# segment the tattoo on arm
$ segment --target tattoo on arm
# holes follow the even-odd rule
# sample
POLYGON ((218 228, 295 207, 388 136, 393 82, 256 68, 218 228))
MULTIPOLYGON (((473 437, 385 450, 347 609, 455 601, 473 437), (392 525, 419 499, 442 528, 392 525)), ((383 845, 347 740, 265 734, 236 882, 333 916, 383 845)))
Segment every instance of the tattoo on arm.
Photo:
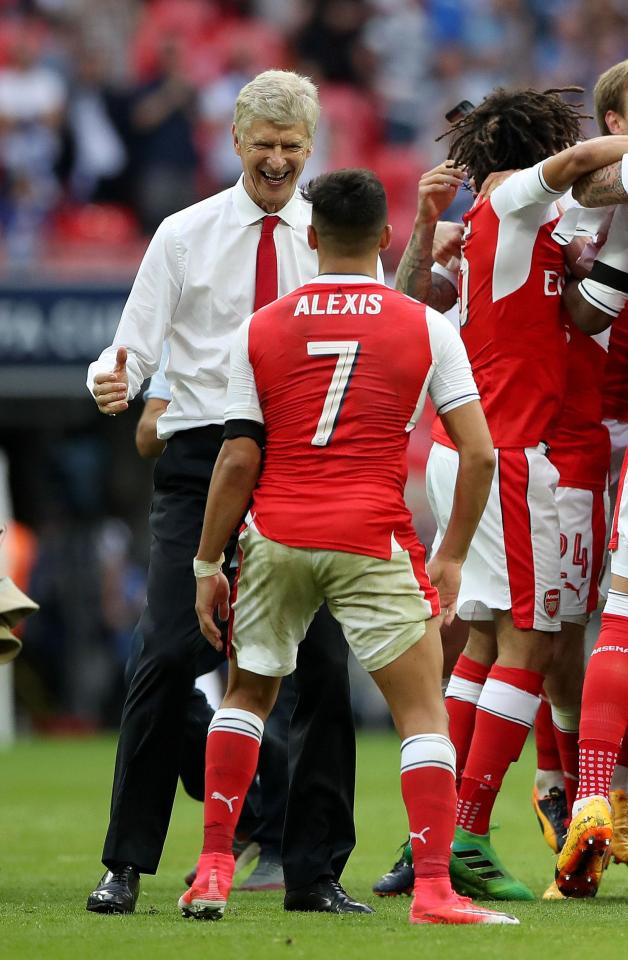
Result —
POLYGON ((456 303, 457 291, 446 278, 432 272, 432 248, 434 233, 434 226, 420 227, 418 233, 412 233, 401 260, 395 278, 395 287, 403 293, 441 312, 449 309, 456 303))
POLYGON ((595 207, 628 203, 628 195, 622 183, 622 163, 619 161, 615 163, 591 172, 578 180, 573 186, 572 192, 575 199, 584 207, 595 207))

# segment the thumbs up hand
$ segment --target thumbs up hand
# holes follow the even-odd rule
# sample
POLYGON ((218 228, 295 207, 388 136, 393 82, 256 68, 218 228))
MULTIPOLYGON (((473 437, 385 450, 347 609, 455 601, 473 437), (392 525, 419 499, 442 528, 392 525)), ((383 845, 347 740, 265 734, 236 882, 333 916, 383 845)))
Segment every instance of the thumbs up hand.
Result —
POLYGON ((99 409, 103 414, 112 415, 125 411, 128 407, 127 397, 128 389, 128 375, 126 370, 127 352, 126 347, 119 347, 116 356, 116 362, 112 372, 105 374, 95 374, 93 394, 99 409))

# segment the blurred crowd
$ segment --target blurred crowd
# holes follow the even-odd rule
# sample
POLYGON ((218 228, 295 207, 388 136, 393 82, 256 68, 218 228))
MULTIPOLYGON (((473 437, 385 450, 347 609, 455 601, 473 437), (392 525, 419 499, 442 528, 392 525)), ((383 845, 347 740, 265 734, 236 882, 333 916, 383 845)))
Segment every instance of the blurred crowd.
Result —
POLYGON ((311 76, 321 86, 322 121, 309 173, 338 166, 368 165, 386 181, 398 237, 390 259, 399 254, 413 208, 417 175, 443 152, 433 141, 445 128, 444 113, 462 98, 476 102, 496 84, 548 87, 577 84, 589 91, 598 72, 625 56, 628 8, 624 0, 425 0, 0 0, 0 222, 3 256, 11 267, 29 268, 53 248, 79 253, 91 242, 120 249, 127 240, 151 234, 165 215, 232 183, 240 171, 229 138, 233 103, 239 88, 257 72, 270 67, 294 68, 311 76))

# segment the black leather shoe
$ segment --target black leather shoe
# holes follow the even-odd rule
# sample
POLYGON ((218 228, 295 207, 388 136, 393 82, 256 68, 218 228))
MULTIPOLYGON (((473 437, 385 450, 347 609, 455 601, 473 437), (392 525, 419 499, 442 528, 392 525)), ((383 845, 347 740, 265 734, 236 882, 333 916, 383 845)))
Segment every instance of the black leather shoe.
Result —
POLYGON ((414 872, 411 849, 408 842, 401 845, 402 852, 400 857, 390 870, 377 880, 372 889, 376 895, 383 897, 406 895, 412 895, 414 883, 414 872))
POLYGON ((133 865, 125 865, 107 871, 96 888, 89 896, 87 900, 86 909, 92 912, 114 914, 130 914, 134 912, 140 888, 140 874, 133 865))
POLYGON ((330 879, 316 882, 310 886, 285 892, 284 909, 288 911, 321 912, 343 914, 347 913, 370 914, 374 913, 373 909, 367 905, 354 900, 348 895, 339 882, 330 879))

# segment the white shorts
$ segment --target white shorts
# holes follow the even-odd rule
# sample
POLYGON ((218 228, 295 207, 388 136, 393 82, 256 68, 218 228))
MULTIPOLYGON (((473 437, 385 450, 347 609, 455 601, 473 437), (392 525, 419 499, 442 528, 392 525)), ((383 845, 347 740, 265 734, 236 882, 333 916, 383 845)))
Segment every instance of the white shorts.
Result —
POLYGON ((264 676, 282 677, 292 673, 296 667, 297 649, 319 607, 326 601, 331 613, 341 625, 347 641, 360 664, 370 672, 386 666, 415 644, 425 633, 425 621, 433 617, 433 607, 418 583, 424 576, 424 550, 415 556, 400 548, 389 561, 338 551, 289 547, 263 537, 253 526, 246 526, 239 537, 241 559, 230 628, 230 645, 236 653, 239 667, 264 676))
MULTIPOLYGON (((488 501, 462 570, 462 580, 458 603, 458 616, 464 620, 493 620, 492 610, 510 610, 515 627, 553 632, 560 630, 560 536, 555 494, 559 474, 545 455, 545 445, 536 448, 496 450, 496 468, 488 501)), ((436 442, 432 447, 427 466, 427 493, 438 527, 433 549, 437 549, 450 517, 458 466, 458 452, 436 442)))
POLYGON ((628 449, 627 449, 621 469, 613 518, 609 546, 611 553, 611 573, 623 577, 628 577, 628 483, 626 483, 626 476, 628 469, 628 449))
POLYGON ((561 576, 561 596, 560 617, 562 621, 585 624, 588 614, 597 609, 599 597, 599 582, 605 555, 609 505, 608 493, 604 491, 594 491, 558 486, 556 493, 556 502, 558 507, 560 528, 561 576))

